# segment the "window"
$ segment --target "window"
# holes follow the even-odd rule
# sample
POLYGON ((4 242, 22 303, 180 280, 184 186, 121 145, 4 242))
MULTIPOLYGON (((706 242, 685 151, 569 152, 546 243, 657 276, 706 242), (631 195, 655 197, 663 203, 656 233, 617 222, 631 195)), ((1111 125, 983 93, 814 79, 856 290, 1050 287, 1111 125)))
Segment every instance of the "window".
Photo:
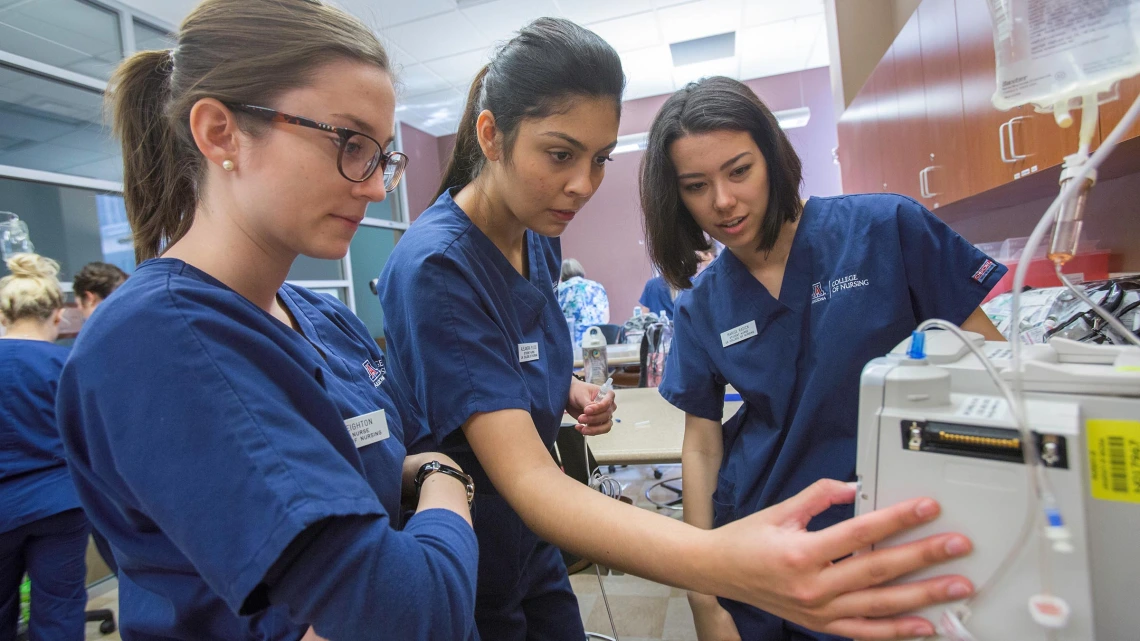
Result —
MULTIPOLYGON (((122 197, 116 194, 102 194, 91 190, 0 178, 0 202, 5 210, 13 212, 28 225, 31 238, 37 253, 55 259, 61 266, 60 281, 70 282, 77 271, 90 261, 101 261, 115 264, 130 274, 134 269, 134 255, 122 197)), ((0 264, 0 276, 7 275, 7 267, 0 264)))
POLYGON ((357 230, 350 247, 350 252, 356 315, 365 323, 374 338, 383 337, 383 313, 377 296, 373 295, 369 287, 369 282, 378 277, 401 235, 403 231, 392 229, 363 225, 357 230))
POLYGON ((0 165, 5 165, 119 182, 122 175, 120 150, 103 125, 102 96, 99 92, 80 88, 0 65, 0 165))
POLYGON ((37 61, 96 78, 107 79, 123 56, 123 46, 118 13, 78 0, 0 0, 0 42, 3 50, 37 61))
POLYGON ((165 31, 150 26, 135 19, 133 25, 136 51, 154 50, 173 49, 177 44, 175 37, 165 31))

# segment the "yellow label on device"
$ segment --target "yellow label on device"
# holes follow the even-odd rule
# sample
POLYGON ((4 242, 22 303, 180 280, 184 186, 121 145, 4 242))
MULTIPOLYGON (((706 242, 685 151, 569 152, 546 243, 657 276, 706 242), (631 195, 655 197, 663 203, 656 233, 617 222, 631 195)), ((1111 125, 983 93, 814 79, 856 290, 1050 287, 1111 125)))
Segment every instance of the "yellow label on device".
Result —
POLYGON ((1097 419, 1086 421, 1091 492, 1095 499, 1140 503, 1140 421, 1097 419))

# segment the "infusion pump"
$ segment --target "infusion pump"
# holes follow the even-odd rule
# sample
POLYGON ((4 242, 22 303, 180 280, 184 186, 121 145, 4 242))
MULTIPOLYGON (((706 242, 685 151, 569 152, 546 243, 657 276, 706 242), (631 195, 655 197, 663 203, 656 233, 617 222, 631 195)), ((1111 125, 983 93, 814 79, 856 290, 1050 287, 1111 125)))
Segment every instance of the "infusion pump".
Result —
MULTIPOLYGON (((941 503, 940 519, 875 546, 891 546, 947 531, 961 532, 973 540, 975 550, 967 557, 915 575, 910 578, 956 573, 969 577, 981 591, 972 601, 920 611, 940 629, 938 639, 989 641, 1132 641, 1140 639, 1140 348, 1092 345, 1054 338, 1048 345, 1024 346, 1022 387, 1026 420, 1042 467, 1026 466, 1021 434, 997 385, 962 339, 947 331, 929 331, 924 359, 907 357, 908 340, 889 355, 872 361, 863 369, 859 404, 856 514, 915 497, 930 496, 941 503), (1031 468, 1044 474, 1055 514, 1044 516, 1022 537, 1027 515, 1042 504, 1031 496, 1031 468), (1007 571, 994 577, 1005 562, 1007 571)), ((967 333, 1003 376, 1008 377, 1010 346, 967 333)))

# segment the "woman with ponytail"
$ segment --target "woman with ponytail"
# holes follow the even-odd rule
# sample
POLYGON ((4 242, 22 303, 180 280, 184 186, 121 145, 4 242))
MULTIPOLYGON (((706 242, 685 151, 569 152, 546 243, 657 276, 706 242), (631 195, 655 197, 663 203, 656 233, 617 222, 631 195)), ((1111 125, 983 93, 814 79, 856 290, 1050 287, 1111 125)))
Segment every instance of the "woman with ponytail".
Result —
POLYGON ((854 487, 835 481, 822 481, 785 502, 717 530, 704 530, 608 498, 563 474, 549 454, 566 411, 585 435, 608 432, 615 407, 613 393, 595 401, 599 387, 572 379, 572 349, 556 294, 561 258, 558 237, 597 190, 617 137, 624 74, 617 53, 595 34, 563 19, 541 18, 501 48, 473 82, 451 161, 436 202, 416 220, 392 253, 379 281, 391 374, 418 427, 475 477, 479 495, 474 527, 481 546, 475 620, 484 641, 581 640, 585 633, 557 546, 616 569, 705 594, 722 595, 766 609, 808 627, 871 640, 932 635, 929 621, 892 615, 949 598, 948 587, 966 580, 956 576, 882 588, 876 585, 945 559, 970 547, 962 536, 947 535, 831 563, 890 535, 935 518, 939 507, 928 499, 911 501, 816 532, 806 532, 807 521, 833 504, 853 501, 854 487))
POLYGON ((125 61, 110 82, 109 101, 124 158, 124 193, 140 266, 86 324, 62 375, 57 409, 78 495, 96 528, 109 539, 118 567, 123 638, 296 641, 306 634, 335 639, 455 640, 472 637, 477 548, 469 513, 470 480, 449 457, 431 452, 407 457, 399 397, 387 376, 383 357, 363 324, 341 302, 283 282, 296 256, 341 259, 369 203, 383 200, 400 180, 407 157, 385 149, 393 140, 395 99, 388 57, 372 32, 353 17, 318 0, 205 0, 182 22, 175 50, 138 53, 125 61), (403 506, 416 512, 405 523, 403 506))
POLYGON ((0 343, 0 545, 0 639, 15 639, 20 602, 20 585, 26 572, 31 580, 31 618, 28 631, 31 638, 58 641, 82 641, 85 635, 86 577, 85 556, 90 525, 82 510, 66 465, 55 414, 56 390, 69 349, 55 345, 62 317, 63 297, 57 277, 59 265, 53 260, 34 254, 15 254, 6 262, 10 275, 0 278, 0 321, 6 329, 0 343))

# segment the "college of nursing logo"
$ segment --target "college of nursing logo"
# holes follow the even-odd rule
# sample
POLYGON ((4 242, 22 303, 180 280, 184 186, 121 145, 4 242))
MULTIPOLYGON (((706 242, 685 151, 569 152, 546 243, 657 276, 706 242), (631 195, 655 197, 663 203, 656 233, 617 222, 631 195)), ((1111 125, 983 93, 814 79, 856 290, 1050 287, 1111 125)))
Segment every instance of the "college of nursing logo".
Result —
POLYGON ((840 278, 828 281, 825 287, 822 282, 813 283, 812 300, 813 304, 824 301, 843 291, 865 287, 869 285, 869 279, 865 278, 861 278, 856 274, 850 274, 840 278))
POLYGON ((363 362, 363 366, 369 379, 372 383, 374 387, 378 387, 384 382, 385 378, 386 370, 382 360, 375 363, 375 366, 370 359, 363 362))

